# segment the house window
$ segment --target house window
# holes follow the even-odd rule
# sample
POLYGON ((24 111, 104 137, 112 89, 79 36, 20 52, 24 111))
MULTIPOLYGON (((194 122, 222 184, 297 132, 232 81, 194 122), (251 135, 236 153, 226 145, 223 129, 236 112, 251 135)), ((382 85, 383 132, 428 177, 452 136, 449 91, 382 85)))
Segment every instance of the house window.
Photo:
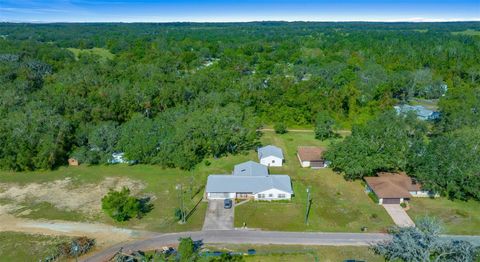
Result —
POLYGON ((280 199, 285 198, 286 198, 286 195, 284 194, 278 194, 278 198, 282 198, 280 199))
POLYGON ((260 199, 265 198, 265 194, 258 194, 258 198, 260 199))
POLYGON ((269 198, 273 198, 273 194, 269 194, 269 198))
POLYGON ((275 160, 272 160, 272 163, 275 163, 275 160))

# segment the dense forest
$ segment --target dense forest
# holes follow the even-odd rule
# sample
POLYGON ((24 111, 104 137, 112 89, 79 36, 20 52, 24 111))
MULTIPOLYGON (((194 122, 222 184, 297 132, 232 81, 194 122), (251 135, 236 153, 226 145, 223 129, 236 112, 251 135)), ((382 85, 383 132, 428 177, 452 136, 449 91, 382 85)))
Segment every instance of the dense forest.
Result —
POLYGON ((314 126, 317 119, 328 117, 337 129, 352 129, 352 135, 333 145, 328 155, 335 170, 343 172, 348 179, 355 179, 381 171, 407 171, 432 188, 454 198, 480 198, 480 22, 446 23, 301 23, 266 22, 262 23, 223 23, 209 24, 187 23, 155 24, 0 24, 0 168, 10 170, 50 169, 67 163, 69 156, 89 164, 106 163, 114 152, 124 152, 126 158, 140 162, 189 169, 210 155, 216 157, 255 148, 259 134, 255 131, 263 125, 314 126), (412 116, 401 117, 392 112, 393 105, 426 98, 437 103, 442 117, 436 121, 419 121, 412 116))

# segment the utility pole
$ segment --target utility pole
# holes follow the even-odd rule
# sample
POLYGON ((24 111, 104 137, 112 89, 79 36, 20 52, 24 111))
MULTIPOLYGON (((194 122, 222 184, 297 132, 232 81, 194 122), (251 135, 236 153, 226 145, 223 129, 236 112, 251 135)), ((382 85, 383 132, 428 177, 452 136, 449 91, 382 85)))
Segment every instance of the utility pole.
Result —
POLYGON ((310 201, 311 203, 310 196, 310 189, 308 186, 306 190, 307 194, 306 210, 305 217, 305 224, 308 225, 308 218, 310 207, 310 201))

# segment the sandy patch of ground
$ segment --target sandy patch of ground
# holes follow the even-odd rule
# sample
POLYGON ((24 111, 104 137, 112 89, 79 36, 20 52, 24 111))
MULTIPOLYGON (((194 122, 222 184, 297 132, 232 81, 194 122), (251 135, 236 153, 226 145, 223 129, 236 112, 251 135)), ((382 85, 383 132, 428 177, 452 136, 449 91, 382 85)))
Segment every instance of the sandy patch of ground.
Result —
POLYGON ((1 205, 0 203, 0 215, 2 214, 6 214, 14 212, 22 208, 24 207, 19 205, 13 204, 7 204, 1 205))
POLYGON ((0 231, 23 232, 25 233, 51 235, 76 236, 87 236, 95 239, 98 247, 107 246, 117 243, 145 237, 151 235, 150 233, 146 232, 121 228, 99 223, 90 223, 74 222, 55 220, 36 220, 20 218, 10 215, 0 215, 0 231))
POLYGON ((59 209, 69 211, 75 211, 91 215, 98 213, 101 209, 101 198, 108 193, 110 188, 119 189, 125 186, 129 188, 133 194, 137 194, 146 186, 140 181, 134 180, 127 178, 109 177, 105 178, 102 182, 94 184, 89 184, 75 185, 73 180, 67 176, 67 178, 44 183, 31 183, 23 186, 11 183, 0 183, 0 199, 8 200, 8 204, 0 204, 0 215, 12 213, 22 208, 24 203, 38 203, 47 202, 59 209))

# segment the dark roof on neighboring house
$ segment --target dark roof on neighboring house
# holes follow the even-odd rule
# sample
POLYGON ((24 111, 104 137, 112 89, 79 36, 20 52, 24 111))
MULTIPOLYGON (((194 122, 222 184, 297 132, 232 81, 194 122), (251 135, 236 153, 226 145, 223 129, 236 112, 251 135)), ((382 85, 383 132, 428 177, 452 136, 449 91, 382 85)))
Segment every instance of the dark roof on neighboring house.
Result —
POLYGON ((372 189, 379 198, 411 198, 409 191, 421 191, 421 184, 417 183, 404 173, 392 173, 382 172, 377 174, 377 177, 365 177, 364 179, 369 187, 372 189))
POLYGON ((236 193, 238 192, 251 193, 255 194, 261 192, 271 189, 276 189, 288 193, 293 193, 290 177, 286 175, 252 176, 217 175, 209 175, 207 180, 206 191, 208 193, 236 193))
POLYGON ((322 161, 323 159, 323 155, 324 149, 323 149, 319 147, 307 146, 299 146, 297 150, 298 155, 302 162, 303 161, 322 161))
POLYGON ((280 158, 280 159, 284 159, 284 156, 281 148, 271 145, 266 145, 268 146, 258 148, 258 155, 259 159, 270 156, 274 156, 280 158))
POLYGON ((243 163, 235 165, 234 168, 233 175, 236 176, 268 176, 268 168, 265 166, 261 164, 257 163, 253 161, 248 161, 243 163))

